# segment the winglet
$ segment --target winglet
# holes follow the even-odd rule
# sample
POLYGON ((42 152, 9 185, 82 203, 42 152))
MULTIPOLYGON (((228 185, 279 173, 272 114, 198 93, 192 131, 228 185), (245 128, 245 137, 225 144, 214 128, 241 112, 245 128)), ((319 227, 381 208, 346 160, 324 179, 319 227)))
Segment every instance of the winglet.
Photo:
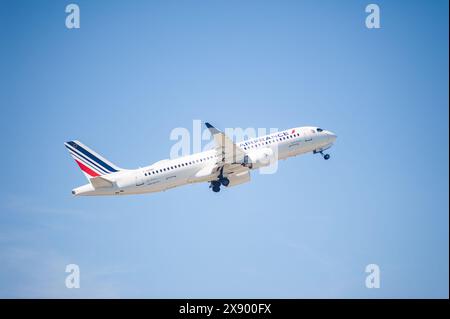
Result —
POLYGON ((220 133, 221 133, 221 132, 209 123, 207 122, 205 122, 205 126, 209 129, 212 135, 214 135, 220 133))

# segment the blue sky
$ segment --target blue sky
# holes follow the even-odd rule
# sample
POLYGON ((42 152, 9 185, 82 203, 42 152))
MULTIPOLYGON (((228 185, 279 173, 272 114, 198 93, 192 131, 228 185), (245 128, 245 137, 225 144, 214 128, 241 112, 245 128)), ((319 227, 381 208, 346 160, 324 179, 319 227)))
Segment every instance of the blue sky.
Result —
POLYGON ((65 7, 70 1, 0 1, 0 85, 3 182, 0 187, 0 297, 49 297, 226 298, 233 297, 314 298, 448 297, 449 267, 449 146, 448 1, 377 1, 381 9, 381 29, 369 30, 365 26, 365 1, 80 1, 81 29, 65 29, 65 7), (285 128, 316 124, 339 134, 329 162, 311 154, 281 162, 277 175, 252 174, 252 182, 214 194, 204 183, 152 195, 98 198, 73 198, 70 189, 87 182, 62 144, 68 139, 79 139, 118 165, 127 168, 140 167, 170 156, 170 131, 176 127, 191 128, 194 119, 211 122, 218 127, 285 128), (365 288, 365 265, 376 262, 381 270, 381 289, 365 288), (65 265, 72 263, 80 265, 81 289, 65 289, 65 265))

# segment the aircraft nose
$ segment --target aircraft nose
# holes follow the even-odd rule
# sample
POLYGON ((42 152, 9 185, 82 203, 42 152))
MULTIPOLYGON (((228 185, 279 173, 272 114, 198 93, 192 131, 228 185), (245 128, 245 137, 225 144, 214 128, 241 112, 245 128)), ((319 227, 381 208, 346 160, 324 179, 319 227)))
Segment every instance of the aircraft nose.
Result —
POLYGON ((327 134, 328 138, 332 141, 330 142, 335 142, 337 138, 337 135, 334 133, 330 131, 327 131, 327 134))

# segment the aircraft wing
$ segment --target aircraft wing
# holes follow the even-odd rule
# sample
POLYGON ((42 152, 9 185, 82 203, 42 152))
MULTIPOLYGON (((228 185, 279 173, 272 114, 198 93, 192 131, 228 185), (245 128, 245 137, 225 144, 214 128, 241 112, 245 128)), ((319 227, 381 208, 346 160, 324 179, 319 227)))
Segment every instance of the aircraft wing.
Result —
POLYGON ((244 159, 245 153, 241 148, 237 145, 227 136, 209 123, 204 123, 209 130, 213 136, 214 140, 216 144, 216 149, 219 154, 222 154, 222 165, 227 165, 225 164, 231 165, 235 163, 240 163, 244 159))

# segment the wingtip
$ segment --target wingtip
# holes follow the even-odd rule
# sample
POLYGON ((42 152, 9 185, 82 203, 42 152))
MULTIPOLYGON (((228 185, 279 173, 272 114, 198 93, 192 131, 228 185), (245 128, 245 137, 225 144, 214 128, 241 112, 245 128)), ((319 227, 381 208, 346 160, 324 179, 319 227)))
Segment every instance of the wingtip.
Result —
POLYGON ((209 128, 214 128, 210 123, 206 122, 205 123, 206 127, 209 128))

